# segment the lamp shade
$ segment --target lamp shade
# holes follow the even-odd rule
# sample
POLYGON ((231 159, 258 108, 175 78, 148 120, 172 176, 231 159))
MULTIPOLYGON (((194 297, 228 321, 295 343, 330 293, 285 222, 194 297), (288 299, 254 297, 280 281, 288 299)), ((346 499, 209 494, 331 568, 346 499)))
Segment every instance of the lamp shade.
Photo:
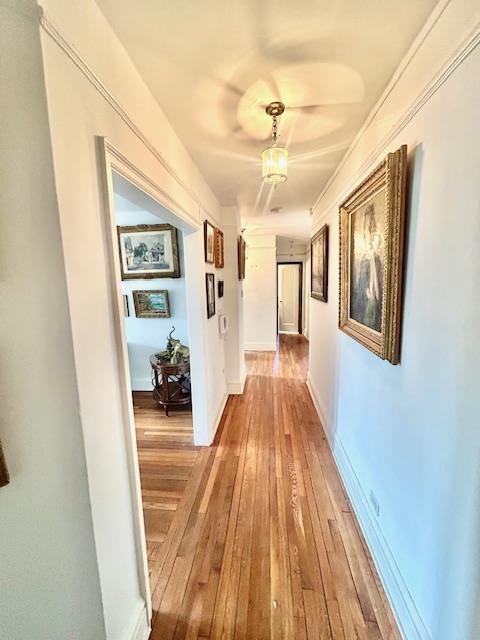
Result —
POLYGON ((288 172, 288 151, 286 148, 278 146, 273 146, 264 150, 261 155, 262 163, 262 178, 269 184, 276 184, 284 182, 287 180, 288 172))

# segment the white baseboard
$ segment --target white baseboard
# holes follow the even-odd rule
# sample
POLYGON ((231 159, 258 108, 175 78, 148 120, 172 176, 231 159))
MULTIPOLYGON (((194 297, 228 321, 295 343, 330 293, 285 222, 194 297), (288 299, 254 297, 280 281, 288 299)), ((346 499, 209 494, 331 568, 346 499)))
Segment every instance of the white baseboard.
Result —
POLYGON ((275 342, 264 342, 260 343, 245 343, 245 351, 276 351, 277 346, 275 342))
POLYGON ((229 393, 225 393, 225 394, 220 404, 219 410, 218 410, 213 427, 213 431, 211 437, 211 441, 209 444, 213 443, 219 425, 222 418, 223 414, 228 398, 229 393))
POLYGON ((418 611, 397 565, 394 557, 382 533, 381 529, 375 516, 370 509, 369 502, 351 462, 339 438, 333 435, 330 422, 326 413, 321 406, 308 373, 307 380, 307 386, 314 405, 321 421, 339 472, 372 556, 377 570, 404 640, 431 640, 430 635, 418 611))
POLYGON ((244 373, 242 380, 238 381, 232 381, 227 383, 227 390, 228 394, 235 395, 241 395, 243 394, 246 378, 246 370, 244 373))
POLYGON ((148 640, 151 632, 151 628, 148 619, 146 607, 144 602, 142 602, 137 613, 134 618, 131 630, 128 636, 128 640, 148 640))

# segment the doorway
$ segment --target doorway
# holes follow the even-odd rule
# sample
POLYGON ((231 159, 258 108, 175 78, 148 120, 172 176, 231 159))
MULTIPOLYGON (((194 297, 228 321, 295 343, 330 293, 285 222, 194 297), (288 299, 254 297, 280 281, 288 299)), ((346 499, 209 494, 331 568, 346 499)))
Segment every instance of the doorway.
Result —
POLYGON ((302 311, 303 297, 302 293, 303 289, 303 262, 281 262, 277 264, 277 333, 302 334, 302 311))

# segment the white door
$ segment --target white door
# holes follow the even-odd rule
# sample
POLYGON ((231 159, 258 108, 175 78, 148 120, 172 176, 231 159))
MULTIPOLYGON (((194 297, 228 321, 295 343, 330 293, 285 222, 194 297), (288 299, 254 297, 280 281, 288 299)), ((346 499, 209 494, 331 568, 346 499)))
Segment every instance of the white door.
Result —
POLYGON ((278 294, 279 332, 294 333, 298 333, 299 307, 300 302, 299 297, 300 265, 296 264, 286 265, 278 265, 278 294))

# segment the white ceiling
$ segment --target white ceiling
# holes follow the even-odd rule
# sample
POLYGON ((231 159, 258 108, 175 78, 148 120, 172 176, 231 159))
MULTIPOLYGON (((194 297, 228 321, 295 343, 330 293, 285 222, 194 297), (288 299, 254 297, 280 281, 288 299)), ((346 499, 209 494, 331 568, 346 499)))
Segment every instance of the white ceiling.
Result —
POLYGON ((163 0, 96 0, 173 126, 222 204, 238 204, 244 225, 300 239, 308 237, 310 225, 309 210, 390 78, 404 54, 436 4, 435 0, 163 0), (259 157, 270 137, 271 119, 264 112, 264 105, 273 100, 282 100, 288 108, 280 120, 280 142, 289 146, 289 180, 274 190, 261 182, 259 157))

